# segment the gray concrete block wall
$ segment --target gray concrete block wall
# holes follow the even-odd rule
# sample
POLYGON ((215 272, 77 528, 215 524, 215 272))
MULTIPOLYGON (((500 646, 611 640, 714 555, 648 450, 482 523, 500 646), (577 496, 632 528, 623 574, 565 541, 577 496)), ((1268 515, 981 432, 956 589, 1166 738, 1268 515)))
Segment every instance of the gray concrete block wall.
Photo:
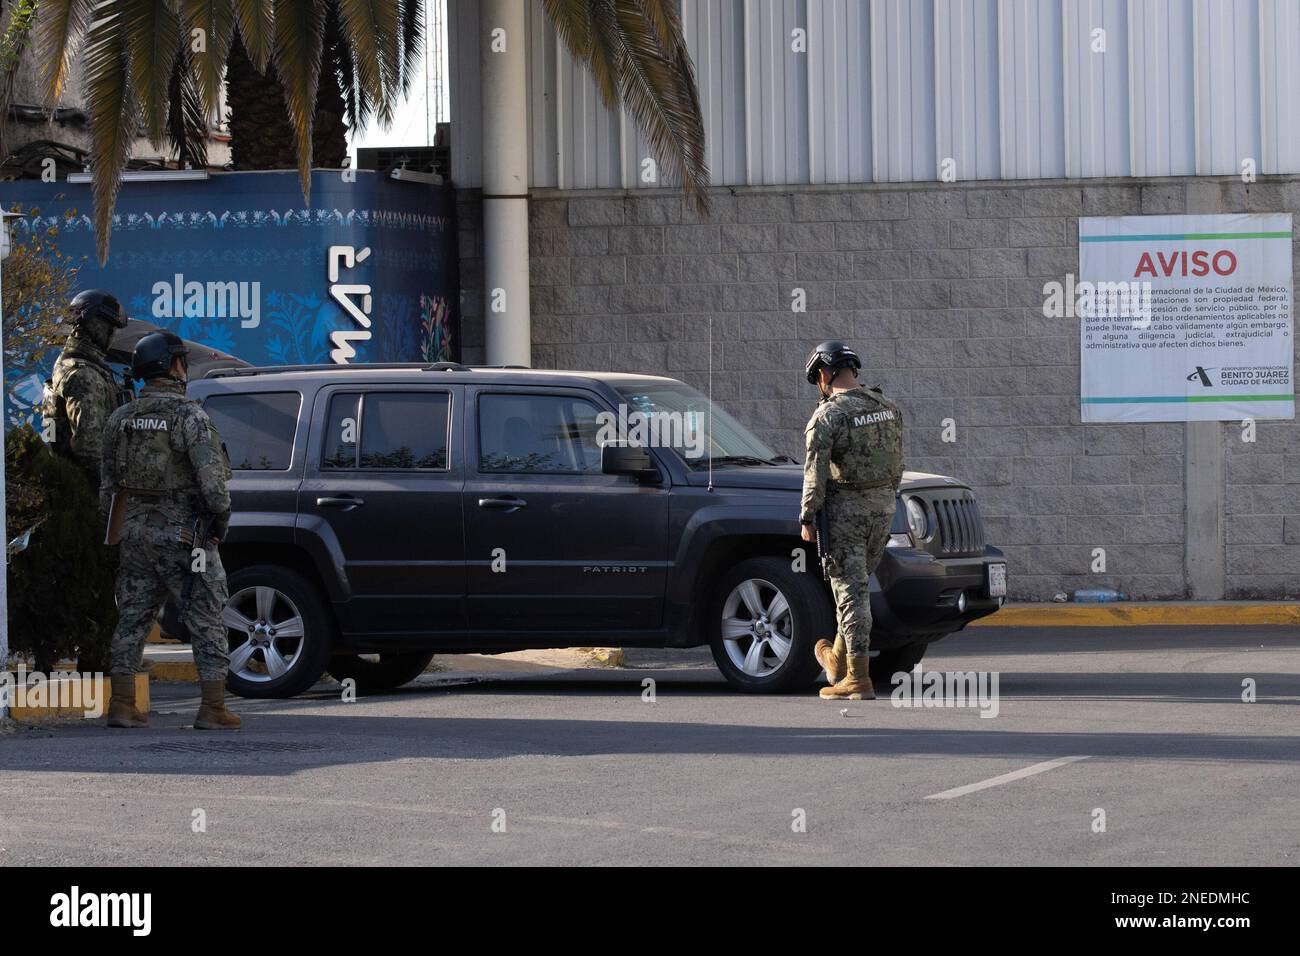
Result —
MULTIPOLYGON (((755 188, 717 190, 707 219, 675 193, 535 190, 530 213, 533 362, 538 367, 621 370, 671 375, 706 390, 780 452, 801 457, 802 429, 817 397, 801 376, 806 353, 819 340, 844 337, 865 357, 864 382, 881 385, 906 410, 908 467, 959 476, 979 495, 990 541, 1004 548, 1011 562, 1013 597, 1040 600, 1077 587, 1117 587, 1136 599, 1189 597, 1184 424, 1082 425, 1078 405, 1078 320, 1043 317, 1043 283, 1077 273, 1079 216, 1300 210, 1300 179, 1286 178, 1245 185, 1234 179, 1161 180, 755 188), (1092 573, 1093 548, 1105 548, 1106 573, 1092 573), (958 441, 943 441, 943 421, 953 419, 958 441), (802 290, 807 311, 791 311, 795 289, 802 290)), ((1226 597, 1300 597, 1300 424, 1259 421, 1254 444, 1242 442, 1238 425, 1223 423, 1222 592, 1226 597)), ((473 193, 460 201, 463 292, 462 354, 470 361, 482 360, 481 241, 473 193)))

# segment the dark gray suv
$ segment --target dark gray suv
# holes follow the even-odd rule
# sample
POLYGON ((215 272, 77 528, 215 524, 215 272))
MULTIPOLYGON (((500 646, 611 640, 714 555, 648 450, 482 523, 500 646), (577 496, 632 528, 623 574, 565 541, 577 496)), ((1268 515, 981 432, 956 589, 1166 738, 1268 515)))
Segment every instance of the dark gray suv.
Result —
MULTIPOLYGON (((218 427, 232 460, 234 517, 221 553, 229 576, 230 690, 243 696, 286 697, 310 688, 326 670, 367 690, 394 688, 418 676, 434 654, 600 645, 689 647, 708 644, 727 681, 745 692, 803 689, 819 677, 812 644, 834 633, 834 609, 815 557, 798 538, 799 465, 781 457, 701 393, 673 379, 637 375, 493 368, 438 364, 223 369, 189 385, 218 427), (683 421, 703 428, 708 440, 687 448, 688 430, 641 447, 601 431, 631 409, 647 421, 683 421)), ((1006 591, 1006 559, 986 542, 973 492, 951 477, 906 473, 889 548, 873 580, 873 678, 914 667, 930 643, 1001 607, 1006 591)))

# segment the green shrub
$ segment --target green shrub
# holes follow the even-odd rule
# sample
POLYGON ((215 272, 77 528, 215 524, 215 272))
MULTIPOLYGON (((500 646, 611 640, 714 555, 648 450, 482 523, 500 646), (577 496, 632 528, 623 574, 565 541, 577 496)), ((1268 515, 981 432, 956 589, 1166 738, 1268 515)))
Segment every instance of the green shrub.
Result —
POLYGON ((49 671, 60 660, 76 657, 80 671, 107 671, 109 648, 117 619, 114 591, 117 551, 102 545, 104 531, 98 505, 98 495, 79 466, 53 453, 29 425, 12 429, 5 441, 7 526, 6 542, 33 530, 25 549, 9 556, 8 574, 10 650, 32 656, 36 670, 49 671))

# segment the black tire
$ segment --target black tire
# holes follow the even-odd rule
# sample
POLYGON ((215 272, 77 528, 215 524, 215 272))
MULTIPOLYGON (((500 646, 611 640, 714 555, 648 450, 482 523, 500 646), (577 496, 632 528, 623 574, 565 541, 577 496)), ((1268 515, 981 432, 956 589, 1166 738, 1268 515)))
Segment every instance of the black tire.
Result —
POLYGON ((358 692, 367 693, 391 690, 409 683, 422 674, 434 657, 434 651, 418 651, 397 653, 380 653, 378 661, 369 660, 355 654, 336 655, 329 660, 328 672, 340 682, 348 678, 355 679, 358 692))
POLYGON ((812 653, 816 640, 834 636, 835 619, 829 595, 816 575, 810 571, 799 572, 792 570, 790 559, 777 557, 759 557, 745 560, 719 578, 707 606, 706 631, 715 662, 723 675, 734 688, 747 693, 777 693, 803 690, 811 686, 821 671, 812 653), (790 609, 790 649, 785 659, 769 673, 759 676, 748 674, 732 660, 723 635, 722 615, 732 591, 747 580, 763 581, 785 596, 790 609))
MULTIPOLYGON (((226 686, 233 694, 248 698, 289 698, 305 691, 318 682, 326 669, 335 635, 334 621, 318 588, 302 574, 291 569, 272 565, 256 565, 239 569, 228 576, 228 589, 231 597, 227 613, 248 606, 249 592, 257 588, 271 588, 289 602, 301 618, 303 634, 299 641, 300 646, 286 672, 276 678, 248 679, 239 675, 233 665, 226 686)), ((228 621, 227 634, 231 641, 232 658, 245 641, 236 640, 228 621)), ((273 620, 281 620, 289 606, 278 600, 274 607, 273 620)), ((258 663, 263 651, 255 651, 253 660, 258 663)))
POLYGON ((929 645, 923 642, 884 649, 871 658, 869 668, 870 677, 878 693, 887 692, 893 687, 892 678, 896 672, 910 672, 923 658, 929 645))

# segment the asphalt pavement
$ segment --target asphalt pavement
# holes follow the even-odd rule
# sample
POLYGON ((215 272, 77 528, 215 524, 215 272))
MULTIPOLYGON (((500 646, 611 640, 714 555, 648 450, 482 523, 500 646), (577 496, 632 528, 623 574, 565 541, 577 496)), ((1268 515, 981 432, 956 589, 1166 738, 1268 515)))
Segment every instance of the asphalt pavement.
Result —
POLYGON ((1083 864, 1295 865, 1300 862, 1300 628, 980 628, 935 644, 922 670, 990 672, 998 677, 996 708, 898 707, 894 701, 823 702, 813 694, 769 697, 734 694, 718 676, 707 651, 629 651, 625 668, 569 667, 563 655, 531 660, 464 658, 400 691, 345 702, 332 682, 290 701, 232 701, 246 726, 238 733, 198 732, 189 727, 198 700, 192 684, 154 684, 152 727, 122 732, 88 721, 0 733, 0 864, 397 864, 1083 864))

